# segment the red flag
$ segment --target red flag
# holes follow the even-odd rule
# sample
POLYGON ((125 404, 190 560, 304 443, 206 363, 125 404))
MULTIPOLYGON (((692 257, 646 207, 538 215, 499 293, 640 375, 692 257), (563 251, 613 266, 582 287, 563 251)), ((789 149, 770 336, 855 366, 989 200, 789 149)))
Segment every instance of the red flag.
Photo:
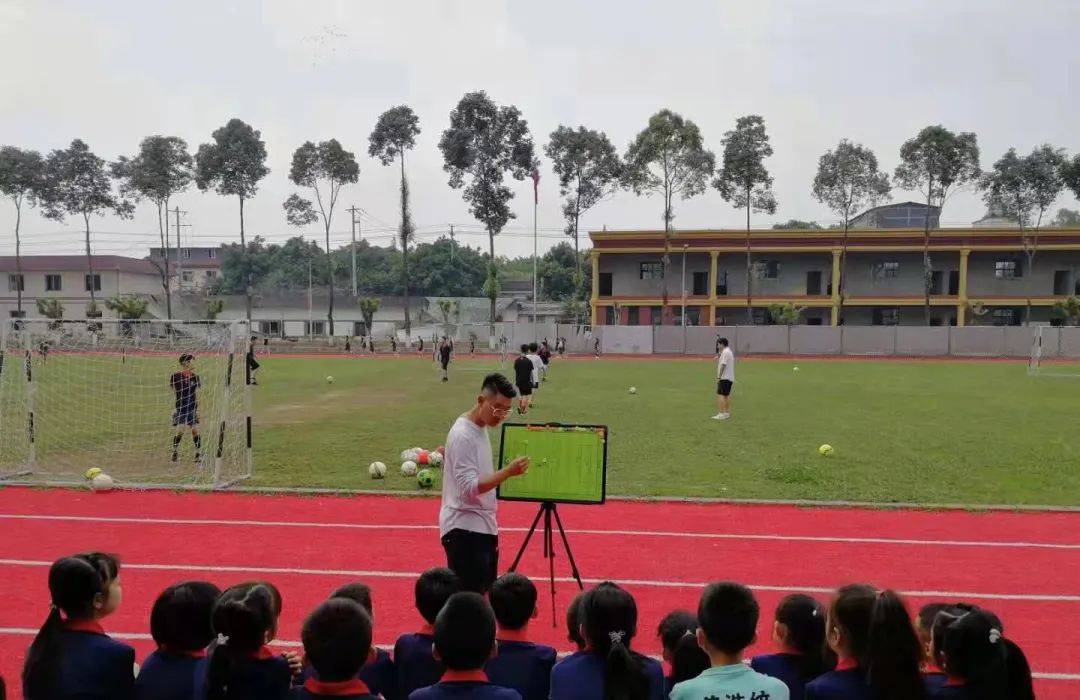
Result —
POLYGON ((540 175, 538 169, 534 169, 532 173, 531 172, 531 177, 534 183, 534 203, 538 203, 538 187, 540 179, 540 175))

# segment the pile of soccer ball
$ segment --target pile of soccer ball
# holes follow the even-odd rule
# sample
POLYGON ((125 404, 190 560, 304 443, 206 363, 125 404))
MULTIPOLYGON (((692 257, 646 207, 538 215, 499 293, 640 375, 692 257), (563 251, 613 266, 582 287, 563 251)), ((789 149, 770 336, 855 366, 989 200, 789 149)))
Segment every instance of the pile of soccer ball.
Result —
POLYGON ((99 492, 109 491, 114 488, 115 482, 111 476, 103 472, 100 468, 95 467, 87 470, 84 475, 92 491, 99 492))
MULTIPOLYGON (((419 447, 409 448, 400 453, 401 465, 400 469, 403 476, 408 478, 415 477, 420 488, 431 488, 434 484, 434 473, 431 469, 441 467, 443 461, 445 449, 442 445, 434 450, 427 450, 419 447)), ((382 462, 373 462, 369 467, 369 473, 372 479, 381 479, 386 477, 388 467, 382 462)))

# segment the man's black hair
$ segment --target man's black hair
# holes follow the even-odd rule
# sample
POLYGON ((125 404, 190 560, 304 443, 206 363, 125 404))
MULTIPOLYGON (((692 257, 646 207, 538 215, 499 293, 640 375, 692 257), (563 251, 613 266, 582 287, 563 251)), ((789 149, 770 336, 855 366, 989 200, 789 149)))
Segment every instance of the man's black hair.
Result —
POLYGON ((700 600, 698 611, 698 622, 710 644, 720 651, 730 654, 738 653, 747 647, 754 641, 756 628, 760 613, 760 608, 751 590, 744 585, 732 582, 720 582, 711 584, 706 588, 700 600))
POLYGON ((366 611, 357 602, 344 598, 332 598, 318 605, 305 621, 302 630, 302 638, 305 655, 320 679, 326 682, 340 682, 354 678, 365 663, 370 653, 372 641, 372 622, 366 611))
POLYGON ((718 342, 722 345, 726 347, 729 346, 729 342, 727 338, 725 337, 719 337, 718 342))
POLYGON ((488 594, 490 603, 500 628, 516 631, 523 628, 527 625, 536 609, 537 593, 536 587, 530 579, 514 571, 501 576, 495 580, 488 594))
POLYGON ((179 358, 179 364, 183 364, 186 362, 191 361, 195 358, 192 354, 184 353, 179 358))
POLYGON ((481 669, 489 659, 494 648, 496 626, 494 613, 484 597, 472 592, 461 592, 452 595, 437 617, 435 624, 434 647, 447 669, 460 671, 481 669))
POLYGON ((527 354, 529 350, 529 345, 527 344, 522 344, 520 347, 522 354, 527 354))
POLYGON ((534 342, 529 344, 529 347, 530 351, 535 353, 538 349, 538 344, 534 342))
POLYGON ((150 617, 151 636, 158 646, 174 652, 190 652, 205 649, 214 637, 211 621, 212 610, 221 592, 212 582, 190 581, 172 585, 162 591, 153 605, 150 617))
POLYGON ((415 604, 422 617, 430 624, 434 623, 439 612, 449 598, 461 589, 461 582, 457 574, 448 568, 438 567, 425 571, 418 579, 415 586, 415 604))
POLYGON ((332 592, 329 597, 330 599, 341 598, 352 600, 362 606, 368 614, 373 617, 373 607, 370 586, 361 582, 353 582, 339 587, 332 592))
POLYGON ((501 394, 505 397, 511 399, 516 396, 516 391, 513 384, 503 375, 499 373, 493 373, 485 376, 482 385, 482 391, 501 394))

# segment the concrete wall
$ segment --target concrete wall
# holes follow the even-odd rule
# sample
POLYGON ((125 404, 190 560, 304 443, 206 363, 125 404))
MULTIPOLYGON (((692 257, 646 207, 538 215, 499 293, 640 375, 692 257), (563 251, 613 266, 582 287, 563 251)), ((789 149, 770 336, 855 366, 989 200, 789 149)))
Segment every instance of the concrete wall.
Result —
MULTIPOLYGON (((903 296, 921 295, 924 287, 923 276, 923 263, 921 253, 895 253, 891 252, 873 253, 855 252, 847 255, 845 290, 846 294, 854 296, 903 296), (880 274, 880 266, 887 262, 896 262, 900 264, 895 277, 885 277, 880 274)), ((948 291, 948 272, 959 269, 959 253, 938 252, 931 255, 932 269, 944 272, 944 291, 948 291)))
MULTIPOLYGON (((661 281, 656 279, 640 279, 640 262, 660 262, 663 255, 653 254, 642 254, 638 255, 617 255, 600 256, 599 273, 612 273, 612 294, 617 296, 661 297, 662 293, 661 281)), ((677 300, 682 294, 682 262, 683 256, 681 250, 672 250, 665 281, 669 298, 677 300)), ((692 295, 694 271, 708 273, 710 268, 710 257, 708 253, 687 253, 686 258, 686 288, 688 296, 692 295)))
MULTIPOLYGON (((807 291, 807 271, 818 271, 822 273, 821 294, 827 296, 827 288, 831 278, 832 258, 831 254, 783 254, 753 253, 752 262, 778 261, 779 265, 778 275, 775 279, 756 278, 752 280, 752 294, 759 296, 768 295, 805 295, 807 291)), ((732 297, 746 296, 746 264, 745 253, 725 253, 718 257, 718 273, 727 272, 727 296, 732 297)))

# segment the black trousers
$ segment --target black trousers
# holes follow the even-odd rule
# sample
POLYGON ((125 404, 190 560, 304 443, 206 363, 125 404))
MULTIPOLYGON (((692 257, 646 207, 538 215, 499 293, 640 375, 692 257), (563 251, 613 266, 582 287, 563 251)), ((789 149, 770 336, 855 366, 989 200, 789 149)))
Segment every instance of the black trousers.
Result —
POLYGON ((459 529, 453 529, 440 539, 446 554, 448 567, 461 578, 463 590, 486 594, 497 577, 499 552, 497 536, 459 529))

